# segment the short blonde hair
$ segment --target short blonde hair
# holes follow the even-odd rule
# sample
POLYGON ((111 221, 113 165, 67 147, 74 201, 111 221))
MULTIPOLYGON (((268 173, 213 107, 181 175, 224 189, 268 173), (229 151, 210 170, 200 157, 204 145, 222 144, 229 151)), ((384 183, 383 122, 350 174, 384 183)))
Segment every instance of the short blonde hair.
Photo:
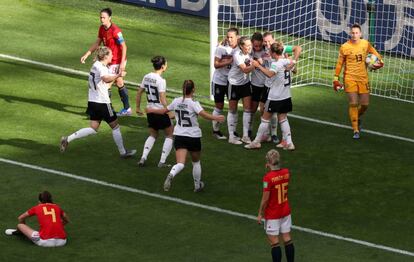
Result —
POLYGON ((101 46, 97 49, 96 54, 96 60, 101 61, 105 58, 105 56, 109 55, 111 52, 111 51, 108 47, 104 46, 101 46))
POLYGON ((267 152, 266 157, 267 164, 272 167, 278 167, 280 163, 280 155, 278 151, 274 149, 271 149, 271 150, 267 152))

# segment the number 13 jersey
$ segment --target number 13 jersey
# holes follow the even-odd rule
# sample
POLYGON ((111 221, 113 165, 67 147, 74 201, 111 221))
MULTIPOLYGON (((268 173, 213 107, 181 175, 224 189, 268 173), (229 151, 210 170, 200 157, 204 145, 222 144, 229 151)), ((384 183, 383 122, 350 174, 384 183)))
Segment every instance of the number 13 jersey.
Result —
POLYGON ((177 97, 179 98, 175 98, 171 104, 167 106, 167 109, 175 113, 176 123, 174 130, 174 135, 191 137, 196 138, 202 137, 202 133, 197 120, 198 115, 203 109, 199 102, 189 98, 177 97))
POLYGON ((163 109, 164 107, 161 103, 159 93, 164 92, 166 92, 166 81, 159 74, 152 72, 144 76, 140 88, 145 89, 145 91, 147 95, 147 108, 163 109))

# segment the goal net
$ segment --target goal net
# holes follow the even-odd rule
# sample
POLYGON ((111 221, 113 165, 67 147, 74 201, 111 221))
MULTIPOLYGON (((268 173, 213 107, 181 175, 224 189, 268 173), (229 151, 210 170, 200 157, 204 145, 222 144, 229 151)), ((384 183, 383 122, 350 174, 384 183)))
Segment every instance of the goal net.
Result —
POLYGON ((314 85, 322 85, 331 86, 340 45, 349 39, 348 33, 352 24, 357 23, 362 27, 363 38, 369 40, 381 54, 384 58, 385 66, 380 70, 369 73, 372 94, 376 95, 410 102, 414 102, 414 1, 408 0, 336 0, 210 0, 210 9, 211 59, 214 59, 214 50, 220 40, 224 38, 229 27, 238 27, 241 35, 250 36, 257 31, 263 32, 272 31, 275 39, 283 41, 286 45, 301 45, 302 53, 298 63, 298 72, 293 79, 293 86, 314 85))

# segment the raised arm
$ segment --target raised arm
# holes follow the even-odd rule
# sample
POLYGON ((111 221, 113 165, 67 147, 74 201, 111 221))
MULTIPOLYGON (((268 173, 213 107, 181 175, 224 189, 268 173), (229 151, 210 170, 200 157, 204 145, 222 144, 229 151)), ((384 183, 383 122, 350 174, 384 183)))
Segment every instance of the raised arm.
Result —
POLYGON ((96 40, 91 46, 85 54, 81 57, 80 61, 81 63, 85 63, 86 60, 92 52, 94 52, 100 45, 102 41, 102 39, 98 37, 96 40))

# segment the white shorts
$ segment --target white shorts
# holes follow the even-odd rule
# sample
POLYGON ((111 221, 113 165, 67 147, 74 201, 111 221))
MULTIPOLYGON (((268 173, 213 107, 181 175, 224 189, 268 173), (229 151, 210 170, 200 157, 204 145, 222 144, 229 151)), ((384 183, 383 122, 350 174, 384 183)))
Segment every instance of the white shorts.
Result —
POLYGON ((287 216, 279 219, 273 219, 265 220, 264 227, 265 230, 267 235, 270 235, 275 236, 279 235, 279 230, 281 234, 282 233, 287 233, 291 231, 292 222, 291 221, 291 214, 287 216))
MULTIPOLYGON (((110 74, 117 74, 119 70, 120 64, 112 64, 109 66, 109 70, 110 74)), ((125 67, 127 62, 128 61, 125 61, 125 67)))
POLYGON ((45 240, 40 238, 39 233, 38 231, 34 231, 32 234, 31 239, 33 243, 39 246, 44 247, 57 247, 64 246, 66 243, 66 239, 56 239, 54 238, 45 240))

